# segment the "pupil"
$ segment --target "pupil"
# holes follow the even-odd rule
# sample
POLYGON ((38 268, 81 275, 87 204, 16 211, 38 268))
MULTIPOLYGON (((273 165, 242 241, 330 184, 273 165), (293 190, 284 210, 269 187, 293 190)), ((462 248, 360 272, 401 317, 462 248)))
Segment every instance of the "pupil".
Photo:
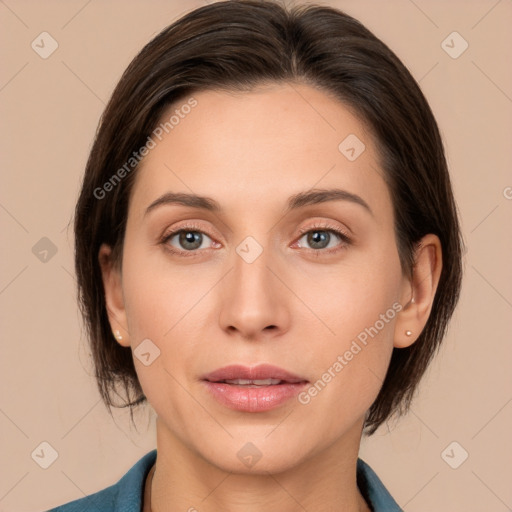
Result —
POLYGON ((190 249, 194 249, 199 248, 201 244, 200 233, 194 232, 183 232, 180 237, 180 243, 184 244, 184 247, 190 249), (186 244, 190 244, 194 245, 191 247, 186 244))
MULTIPOLYGON (((324 231, 315 231, 310 234, 310 238, 309 242, 313 247, 318 248, 320 247, 314 247, 318 244, 320 244, 322 249, 322 240, 323 241, 327 240, 329 235, 324 231)), ((323 245, 324 248, 326 246, 324 245, 323 245)))

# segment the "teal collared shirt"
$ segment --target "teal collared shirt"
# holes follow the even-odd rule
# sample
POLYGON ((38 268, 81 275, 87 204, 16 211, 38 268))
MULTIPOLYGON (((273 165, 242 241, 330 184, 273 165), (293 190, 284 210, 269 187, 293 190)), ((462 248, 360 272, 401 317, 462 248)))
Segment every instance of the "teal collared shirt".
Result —
MULTIPOLYGON (((143 495, 145 480, 156 459, 157 450, 154 449, 136 462, 124 476, 115 484, 91 495, 70 502, 52 509, 46 512, 142 512, 143 495)), ((403 512, 373 470, 361 459, 357 459, 357 483, 360 490, 374 512, 403 512)))

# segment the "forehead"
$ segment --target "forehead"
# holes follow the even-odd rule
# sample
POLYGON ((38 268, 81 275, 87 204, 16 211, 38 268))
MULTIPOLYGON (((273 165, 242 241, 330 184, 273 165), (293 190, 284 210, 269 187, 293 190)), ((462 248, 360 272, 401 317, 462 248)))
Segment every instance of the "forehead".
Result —
POLYGON ((161 118, 159 137, 152 136, 155 144, 139 166, 132 196, 133 207, 139 211, 162 193, 176 191, 214 197, 227 208, 250 208, 276 204, 297 192, 312 188, 341 187, 352 193, 363 194, 368 203, 387 208, 390 201, 378 162, 373 140, 363 123, 348 107, 324 92, 306 85, 290 84, 274 84, 256 88, 249 92, 201 91, 174 103, 161 118))

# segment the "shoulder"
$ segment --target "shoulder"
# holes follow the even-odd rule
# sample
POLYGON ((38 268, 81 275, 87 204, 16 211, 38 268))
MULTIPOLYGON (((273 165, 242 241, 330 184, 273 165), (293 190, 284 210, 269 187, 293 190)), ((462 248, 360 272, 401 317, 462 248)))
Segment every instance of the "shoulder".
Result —
POLYGON ((365 462, 362 459, 358 458, 357 463, 357 483, 361 492, 372 508, 374 512, 403 512, 372 468, 365 462))
POLYGON ((88 511, 103 512, 139 512, 142 504, 145 479, 149 471, 156 460, 157 450, 155 449, 145 455, 133 465, 125 475, 116 483, 106 488, 95 493, 59 506, 46 512, 84 512, 88 511))

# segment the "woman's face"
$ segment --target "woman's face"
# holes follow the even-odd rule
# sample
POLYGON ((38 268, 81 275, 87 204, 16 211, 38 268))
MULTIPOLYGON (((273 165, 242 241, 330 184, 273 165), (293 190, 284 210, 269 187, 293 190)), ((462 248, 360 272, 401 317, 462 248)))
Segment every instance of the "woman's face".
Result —
POLYGON ((125 328, 123 344, 132 346, 137 373, 144 392, 158 416, 159 439, 184 449, 227 471, 281 471, 350 446, 357 452, 364 416, 378 394, 391 357, 398 312, 410 296, 410 284, 402 274, 395 239, 392 203, 370 134, 342 103, 311 87, 285 84, 239 93, 205 91, 194 94, 196 106, 180 110, 188 98, 176 103, 162 119, 166 122, 177 108, 181 116, 148 153, 137 173, 129 207, 117 303, 110 306, 111 314, 125 328), (211 197, 218 210, 170 202, 170 193, 211 197), (250 372, 259 365, 279 367, 266 373, 250 372), (336 189, 343 192, 324 196, 308 194, 336 189), (212 373, 231 365, 242 367, 229 372, 212 373))

